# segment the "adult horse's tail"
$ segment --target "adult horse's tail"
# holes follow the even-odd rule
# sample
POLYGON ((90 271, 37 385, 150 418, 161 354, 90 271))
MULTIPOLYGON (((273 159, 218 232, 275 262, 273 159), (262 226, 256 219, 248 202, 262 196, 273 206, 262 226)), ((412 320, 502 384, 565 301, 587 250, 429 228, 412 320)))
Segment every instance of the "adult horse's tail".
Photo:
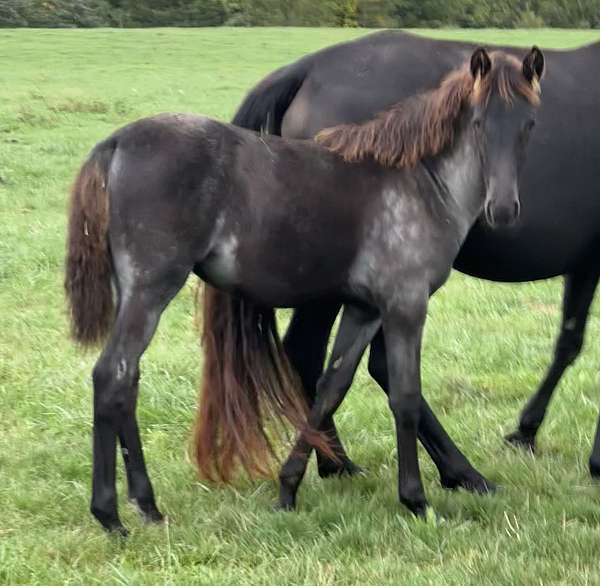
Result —
POLYGON ((274 448, 265 427, 268 421, 277 425, 286 420, 297 430, 304 432, 309 442, 329 456, 335 458, 325 435, 309 428, 306 417, 307 408, 302 391, 284 352, 277 330, 274 310, 261 308, 249 301, 205 286, 203 302, 203 323, 204 371, 195 434, 195 458, 201 475, 212 480, 229 481, 237 464, 241 465, 250 476, 268 476, 272 471, 271 465, 274 448))
POLYGON ((72 337, 83 345, 92 345, 101 341, 107 334, 112 324, 114 312, 111 281, 112 267, 107 235, 109 212, 109 198, 107 190, 107 175, 116 144, 110 139, 97 145, 81 168, 72 188, 71 194, 68 227, 65 287, 69 310, 72 337))
POLYGON ((240 106, 232 121, 233 125, 257 131, 263 131, 270 134, 281 135, 281 125, 284 115, 303 83, 310 69, 312 62, 310 55, 290 65, 278 69, 258 83, 248 94, 240 106))

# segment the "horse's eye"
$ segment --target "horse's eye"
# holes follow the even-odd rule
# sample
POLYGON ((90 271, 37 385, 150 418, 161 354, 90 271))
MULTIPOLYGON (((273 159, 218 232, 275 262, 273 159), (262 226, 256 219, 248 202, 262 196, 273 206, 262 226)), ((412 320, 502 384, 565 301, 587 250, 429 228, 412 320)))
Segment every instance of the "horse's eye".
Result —
POLYGON ((481 129, 482 125, 482 120, 479 118, 477 118, 473 120, 473 124, 474 128, 478 130, 481 129))

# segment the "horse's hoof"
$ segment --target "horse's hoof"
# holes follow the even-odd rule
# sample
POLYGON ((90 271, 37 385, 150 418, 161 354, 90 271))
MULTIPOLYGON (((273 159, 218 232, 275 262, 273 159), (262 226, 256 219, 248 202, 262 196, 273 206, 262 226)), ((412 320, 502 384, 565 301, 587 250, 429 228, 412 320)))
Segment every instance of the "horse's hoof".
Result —
POLYGON ((519 430, 516 431, 505 436, 505 441, 511 446, 526 450, 533 454, 534 454, 536 449, 535 440, 535 435, 526 434, 519 430))
POLYGON ((90 509, 92 514, 101 525, 106 532, 113 535, 119 535, 127 538, 128 532, 121 522, 116 511, 107 512, 106 510, 92 505, 90 509))
POLYGON ((130 498, 129 501, 132 506, 134 506, 140 515, 144 523, 151 524, 159 524, 164 521, 164 517, 153 502, 149 503, 141 504, 138 499, 134 498, 130 498))
POLYGON ((421 504, 413 504, 409 506, 407 505, 411 513, 417 518, 425 520, 432 517, 435 517, 435 513, 432 508, 426 503, 421 504))
POLYGON ((276 512, 291 512, 295 511, 295 503, 287 502, 282 502, 282 500, 278 500, 273 506, 273 511, 276 512))
POLYGON ((450 490, 455 490, 462 489, 474 493, 483 495, 486 494, 492 494, 496 492, 498 488, 496 484, 487 479, 476 471, 474 470, 469 473, 462 476, 460 479, 456 480, 441 479, 441 484, 443 488, 450 490))
POLYGON ((420 498, 416 499, 400 497, 400 503, 404 505, 415 517, 420 518, 425 518, 431 515, 433 511, 429 504, 427 500, 420 498))
POLYGON ((589 465, 589 469, 591 476, 595 479, 600 480, 600 464, 596 463, 595 463, 590 460, 589 465))
POLYGON ((346 459, 339 463, 329 461, 318 467, 319 476, 324 479, 326 478, 338 476, 348 476, 350 477, 365 474, 364 469, 353 463, 350 459, 346 459))
POLYGON ((125 527, 125 526, 120 523, 119 524, 115 524, 109 527, 105 527, 105 530, 112 536, 120 538, 128 538, 129 532, 125 527))

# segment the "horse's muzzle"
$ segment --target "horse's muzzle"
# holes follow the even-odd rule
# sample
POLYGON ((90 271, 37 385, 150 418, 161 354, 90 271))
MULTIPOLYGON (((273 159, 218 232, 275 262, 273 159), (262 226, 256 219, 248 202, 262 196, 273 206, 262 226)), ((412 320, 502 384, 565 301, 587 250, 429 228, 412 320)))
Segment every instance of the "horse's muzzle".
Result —
POLYGON ((492 199, 488 200, 485 205, 485 214, 486 220, 491 227, 497 227, 510 226, 516 223, 520 215, 520 203, 518 198, 514 196, 501 203, 492 199))

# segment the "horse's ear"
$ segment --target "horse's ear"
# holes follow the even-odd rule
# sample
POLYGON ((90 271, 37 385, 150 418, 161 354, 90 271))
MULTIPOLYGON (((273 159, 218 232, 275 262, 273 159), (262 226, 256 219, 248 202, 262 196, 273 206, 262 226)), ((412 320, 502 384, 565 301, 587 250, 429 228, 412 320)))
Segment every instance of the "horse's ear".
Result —
POLYGON ((532 83, 541 79, 544 69, 545 60, 542 51, 537 46, 533 46, 530 52, 525 57, 523 60, 523 73, 528 82, 532 83))
POLYGON ((479 47, 474 52, 471 58, 470 67, 472 75, 476 79, 485 77, 489 72, 491 68, 491 60, 485 48, 479 47))

